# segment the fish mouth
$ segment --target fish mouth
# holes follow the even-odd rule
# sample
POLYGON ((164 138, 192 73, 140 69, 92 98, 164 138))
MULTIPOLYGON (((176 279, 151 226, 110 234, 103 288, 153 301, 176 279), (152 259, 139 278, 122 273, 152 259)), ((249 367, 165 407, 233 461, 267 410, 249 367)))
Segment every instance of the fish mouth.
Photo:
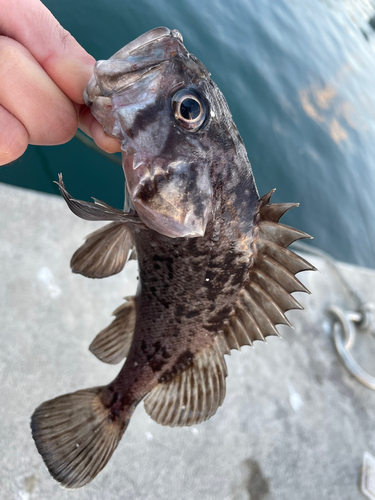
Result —
POLYGON ((91 107, 98 97, 109 97, 114 93, 123 89, 139 80, 154 67, 171 60, 177 54, 190 55, 183 44, 183 39, 181 34, 176 30, 171 30, 165 27, 160 27, 147 32, 128 44, 107 60, 98 60, 94 67, 94 73, 89 82, 83 94, 87 106, 91 107))
POLYGON ((155 161, 152 165, 142 164, 135 169, 127 169, 127 185, 134 207, 142 221, 151 229, 171 238, 184 237, 198 237, 203 236, 212 213, 212 188, 208 173, 185 161, 175 161, 163 166, 159 161, 155 161))

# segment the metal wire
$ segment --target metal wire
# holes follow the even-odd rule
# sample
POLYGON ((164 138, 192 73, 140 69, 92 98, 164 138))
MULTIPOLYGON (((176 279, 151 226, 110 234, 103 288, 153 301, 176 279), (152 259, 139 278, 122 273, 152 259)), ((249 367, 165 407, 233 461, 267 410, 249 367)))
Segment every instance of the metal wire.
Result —
POLYGON ((97 146, 93 140, 91 139, 78 129, 75 134, 75 138, 77 139, 91 149, 92 149, 108 159, 117 165, 120 166, 122 165, 121 157, 119 155, 115 154, 110 154, 106 152, 97 146))
POLYGON ((366 372, 355 360, 351 352, 356 340, 356 325, 363 331, 371 332, 375 334, 375 329, 374 312, 375 308, 373 304, 365 302, 357 290, 354 289, 342 274, 335 261, 329 254, 321 250, 301 242, 297 242, 292 245, 297 250, 317 256, 323 259, 335 275, 347 293, 353 303, 355 311, 348 310, 344 311, 340 306, 332 305, 328 308, 328 312, 333 319, 332 328, 332 333, 336 349, 344 364, 351 374, 364 385, 370 389, 375 390, 375 377, 366 372))

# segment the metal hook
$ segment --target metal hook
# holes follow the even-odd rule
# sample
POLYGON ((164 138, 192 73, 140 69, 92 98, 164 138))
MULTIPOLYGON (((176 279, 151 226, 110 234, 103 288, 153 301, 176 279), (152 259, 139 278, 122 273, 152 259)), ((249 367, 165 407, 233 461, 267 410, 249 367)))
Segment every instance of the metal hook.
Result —
POLYGON ((375 390, 375 377, 366 372, 356 361, 353 357, 350 351, 355 342, 356 334, 354 322, 359 323, 362 321, 362 315, 354 312, 346 313, 340 308, 336 306, 330 306, 329 311, 335 318, 333 329, 334 342, 339 355, 340 355, 346 367, 354 377, 355 377, 363 384, 371 389, 375 390), (340 324, 343 335, 340 333, 340 329, 338 324, 340 324))

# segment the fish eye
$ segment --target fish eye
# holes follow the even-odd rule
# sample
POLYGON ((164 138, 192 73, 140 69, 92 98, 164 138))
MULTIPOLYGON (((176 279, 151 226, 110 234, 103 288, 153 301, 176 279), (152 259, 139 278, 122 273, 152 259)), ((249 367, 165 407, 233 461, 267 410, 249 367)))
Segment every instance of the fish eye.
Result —
POLYGON ((175 118, 181 127, 189 131, 196 132, 203 124, 206 117, 206 107, 202 98, 195 92, 188 89, 184 89, 177 92, 172 98, 172 107, 175 118))

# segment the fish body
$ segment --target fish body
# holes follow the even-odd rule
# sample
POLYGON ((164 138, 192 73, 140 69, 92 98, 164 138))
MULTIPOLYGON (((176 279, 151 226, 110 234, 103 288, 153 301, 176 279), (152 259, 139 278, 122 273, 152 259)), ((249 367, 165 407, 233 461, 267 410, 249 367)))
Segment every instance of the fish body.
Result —
POLYGON ((99 61, 83 97, 108 134, 118 137, 122 145, 124 174, 126 178, 124 212, 96 200, 94 204, 76 200, 69 195, 60 177, 60 189, 70 209, 84 219, 113 221, 88 237, 85 243, 74 255, 71 263, 73 271, 89 277, 101 278, 122 271, 131 248, 135 247, 139 268, 139 285, 137 293, 115 311, 115 320, 95 338, 90 348, 97 357, 111 364, 127 358, 117 378, 107 386, 79 391, 46 402, 36 409, 32 418, 32 430, 37 447, 53 477, 66 487, 77 488, 92 480, 108 461, 121 438, 137 404, 145 398, 145 408, 152 418, 163 425, 178 426, 197 424, 211 417, 224 400, 226 369, 224 354, 272 335, 278 335, 275 323, 290 324, 284 314, 288 309, 302 308, 290 293, 307 289, 294 277, 297 272, 314 267, 286 248, 290 243, 308 235, 278 222, 281 216, 296 204, 270 204, 271 193, 259 198, 246 150, 235 126, 225 100, 202 63, 187 51, 178 32, 164 28, 156 28, 127 45, 107 61, 99 61))

